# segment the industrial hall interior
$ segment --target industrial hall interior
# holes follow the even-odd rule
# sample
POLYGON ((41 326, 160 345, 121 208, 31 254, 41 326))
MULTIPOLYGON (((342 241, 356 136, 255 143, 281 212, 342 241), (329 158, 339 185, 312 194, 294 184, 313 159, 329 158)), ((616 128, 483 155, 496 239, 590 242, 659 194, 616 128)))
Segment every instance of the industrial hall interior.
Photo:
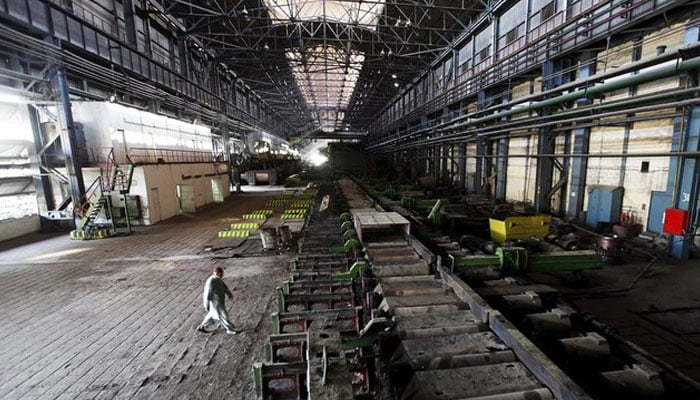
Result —
POLYGON ((680 0, 0 0, 0 400, 232 399, 237 400, 700 400, 700 2, 680 0))

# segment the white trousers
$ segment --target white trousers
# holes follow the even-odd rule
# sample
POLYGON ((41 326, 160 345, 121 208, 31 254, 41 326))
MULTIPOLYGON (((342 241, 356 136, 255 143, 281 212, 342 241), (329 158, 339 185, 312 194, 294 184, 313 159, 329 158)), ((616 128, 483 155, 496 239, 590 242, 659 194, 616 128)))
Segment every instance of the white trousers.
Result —
POLYGON ((213 302, 209 302, 209 311, 202 322, 201 326, 205 327, 209 324, 215 321, 218 321, 222 327, 223 327, 227 330, 235 330, 234 326, 230 322, 228 314, 225 308, 216 304, 213 302))

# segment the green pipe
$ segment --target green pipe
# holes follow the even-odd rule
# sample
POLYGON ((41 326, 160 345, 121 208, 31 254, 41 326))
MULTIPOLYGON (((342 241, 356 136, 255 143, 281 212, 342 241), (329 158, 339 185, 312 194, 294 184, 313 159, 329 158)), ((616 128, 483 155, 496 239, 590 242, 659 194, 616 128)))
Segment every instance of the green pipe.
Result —
MULTIPOLYGON (((582 116, 573 117, 580 114, 588 114, 589 119, 600 119, 633 112, 642 112, 668 108, 673 108, 688 105, 692 105, 700 102, 697 98, 692 98, 682 102, 666 103, 640 107, 634 110, 625 109, 598 114, 591 114, 592 108, 588 107, 563 112, 551 115, 526 120, 518 120, 499 125, 497 130, 478 134, 479 137, 490 137, 490 136, 509 132, 513 130, 518 130, 533 129, 532 123, 542 119, 548 119, 549 121, 535 124, 537 128, 553 125, 554 126, 570 123, 577 123, 581 120, 582 116), (558 119, 562 117, 572 117, 567 119, 558 119), (531 125, 522 125, 529 122, 531 125)), ((683 95, 690 95, 700 91, 700 88, 690 88, 656 95, 630 98, 596 106, 597 110, 613 109, 683 95)), ((404 147, 417 147, 421 145, 430 144, 441 143, 456 139, 462 139, 465 134, 470 132, 460 132, 425 140, 414 141, 409 145, 404 147)), ((532 135, 528 134, 524 136, 532 135)))
POLYGON ((635 75, 619 78, 612 82, 604 83, 589 87, 553 98, 537 102, 521 108, 513 109, 498 113, 470 120, 444 129, 446 131, 460 128, 466 126, 481 123, 514 115, 525 113, 536 110, 557 105, 585 97, 590 97, 627 87, 637 85, 672 76, 681 72, 700 68, 700 56, 683 62, 663 66, 651 71, 645 71, 635 75))
MULTIPOLYGON (((666 65, 650 71, 645 71, 635 75, 619 78, 611 82, 599 84, 549 99, 540 101, 521 108, 512 109, 474 119, 470 119, 464 122, 434 131, 436 133, 449 131, 472 125, 510 116, 524 113, 578 99, 617 90, 628 86, 641 84, 675 75, 681 72, 700 68, 700 57, 696 57, 682 62, 678 57, 675 64, 666 65)), ((569 87, 589 85, 599 80, 613 78, 613 73, 617 74, 621 72, 617 70, 595 76, 580 82, 576 82, 556 88, 555 91, 565 90, 569 87)), ((513 106, 528 100, 531 96, 519 100, 505 106, 513 106)), ((369 149, 386 146, 390 143, 385 142, 369 147, 369 149)), ((541 96, 545 93, 540 93, 534 96, 541 96)), ((634 69, 627 68, 626 70, 634 71, 634 69)), ((646 67, 653 68, 654 64, 646 67)))

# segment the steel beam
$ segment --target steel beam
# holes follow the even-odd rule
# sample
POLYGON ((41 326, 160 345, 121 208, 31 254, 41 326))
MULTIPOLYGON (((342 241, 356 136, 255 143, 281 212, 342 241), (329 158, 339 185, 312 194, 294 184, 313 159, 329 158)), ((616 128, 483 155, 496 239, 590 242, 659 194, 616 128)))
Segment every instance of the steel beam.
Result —
POLYGON ((133 0, 122 0, 122 5, 124 18, 126 38, 127 42, 131 45, 135 47, 137 46, 136 19, 136 9, 133 0))
MULTIPOLYGON (((35 177, 35 183, 36 195, 40 213, 44 211, 54 210, 56 205, 53 196, 51 181, 49 177, 45 174, 40 174, 35 177)), ((35 149, 36 153, 39 154, 42 150, 43 144, 41 130, 39 124, 39 118, 36 109, 31 105, 27 105, 26 109, 33 136, 35 149)), ((37 157, 37 163, 41 162, 42 157, 37 157)))
MULTIPOLYGON (((584 157, 575 157, 570 162, 571 175, 569 189, 569 199, 566 211, 567 218, 578 219, 583 209, 586 190, 586 186, 588 158, 584 157)), ((590 127, 581 127, 573 130, 574 141, 573 144, 573 154, 589 154, 590 127)), ((582 53, 581 60, 581 66, 579 70, 579 78, 583 79, 596 74, 596 53, 592 52, 582 53)), ((582 106, 589 105, 591 102, 589 98, 585 97, 577 100, 577 106, 582 106)))
MULTIPOLYGON (((694 241, 698 211, 697 207, 700 175, 700 161, 696 158, 679 157, 676 161, 676 171, 669 170, 669 174, 675 173, 676 182, 673 188, 674 207, 680 209, 689 211, 691 224, 686 234, 672 240, 671 254, 675 258, 684 260, 689 258, 690 250, 694 241)), ((680 142, 674 142, 673 146, 679 146, 681 151, 700 151, 700 106, 692 107, 685 125, 685 129, 682 133, 683 137, 680 142)))
MULTIPOLYGON (((496 177, 495 182, 495 199, 505 201, 506 197, 507 171, 507 167, 508 159, 505 157, 496 158, 495 165, 495 173, 496 177)), ((508 154, 509 144, 509 140, 506 136, 498 140, 497 145, 497 154, 504 156, 508 154)))
MULTIPOLYGON (((536 174, 535 203, 535 208, 538 213, 549 213, 551 210, 551 198, 548 196, 552 189, 553 181, 553 164, 552 157, 542 157, 537 159, 536 174)), ((538 154, 550 154, 554 153, 555 147, 555 142, 549 133, 546 129, 540 129, 538 135, 538 141, 537 148, 538 154)))
POLYGON ((457 144, 458 156, 457 165, 458 163, 458 186, 461 190, 466 188, 466 143, 461 142, 457 144))
MULTIPOLYGON (((671 241, 671 255, 675 258, 684 260, 689 258, 690 252, 694 239, 694 235, 698 219, 698 209, 700 164, 697 158, 679 156, 670 158, 667 191, 671 196, 671 207, 690 211, 690 231, 685 236, 675 237, 671 241)), ((700 106, 692 106, 689 111, 684 123, 674 123, 671 152, 695 152, 700 151, 700 106)), ((697 42, 700 38, 700 27, 692 26, 687 29, 685 37, 685 44, 697 42)), ((688 82, 698 84, 698 70, 689 71, 688 82)))
POLYGON ((68 86, 64 69, 57 66, 53 68, 51 77, 55 95, 59 104, 59 120, 61 124, 60 131, 62 148, 65 159, 65 164, 69 182, 69 189, 74 207, 76 210, 82 202, 85 195, 85 187, 81 167, 76 145, 76 131, 72 113, 68 86))

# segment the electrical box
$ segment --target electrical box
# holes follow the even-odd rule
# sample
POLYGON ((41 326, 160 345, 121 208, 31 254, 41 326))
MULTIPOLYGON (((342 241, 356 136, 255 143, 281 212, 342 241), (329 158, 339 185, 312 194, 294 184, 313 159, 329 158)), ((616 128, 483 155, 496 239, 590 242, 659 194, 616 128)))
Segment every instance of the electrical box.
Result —
POLYGON ((688 228, 689 224, 689 219, 690 215, 688 210, 677 209, 667 208, 664 213, 663 228, 663 232, 677 236, 681 236, 684 235, 688 228))

